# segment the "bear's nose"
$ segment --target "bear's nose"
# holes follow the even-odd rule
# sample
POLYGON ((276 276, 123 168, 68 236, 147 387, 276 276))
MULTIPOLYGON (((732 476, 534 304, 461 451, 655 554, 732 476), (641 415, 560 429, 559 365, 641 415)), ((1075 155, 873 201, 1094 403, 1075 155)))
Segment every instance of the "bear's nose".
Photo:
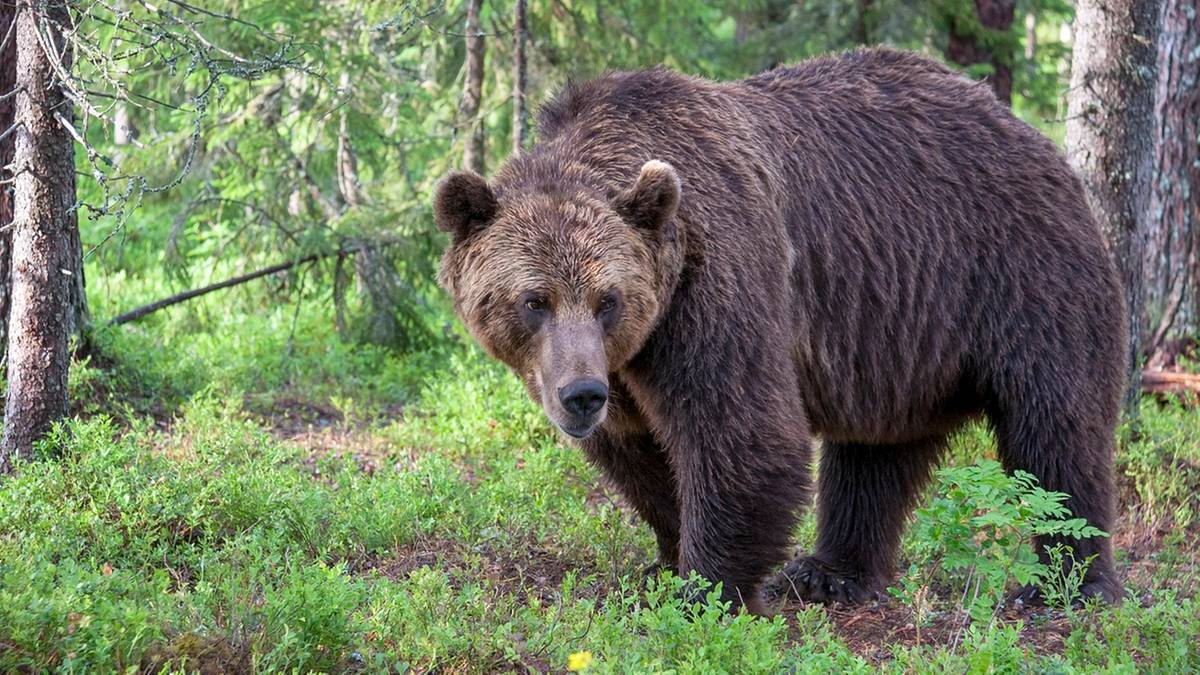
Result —
POLYGON ((559 390, 559 400, 565 410, 576 417, 587 417, 598 411, 606 402, 608 389, 605 383, 592 378, 574 380, 559 390))

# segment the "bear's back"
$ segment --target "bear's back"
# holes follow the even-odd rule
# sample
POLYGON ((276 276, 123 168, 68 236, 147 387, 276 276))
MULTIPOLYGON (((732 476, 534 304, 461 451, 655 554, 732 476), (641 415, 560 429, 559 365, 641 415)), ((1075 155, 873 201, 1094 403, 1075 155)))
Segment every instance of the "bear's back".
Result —
MULTIPOLYGON (((1078 180, 1052 142, 1018 119, 984 87, 926 58, 892 49, 867 49, 810 60, 735 82, 717 83, 660 69, 613 73, 568 87, 541 111, 539 146, 506 166, 507 176, 550 186, 566 166, 587 165, 609 186, 621 187, 647 159, 659 159, 675 165, 684 188, 677 217, 688 235, 689 260, 702 261, 685 276, 702 296, 738 299, 766 287, 787 287, 790 306, 777 308, 792 327, 799 376, 814 429, 849 438, 902 438, 927 427, 955 392, 973 392, 1016 344, 1033 344, 1049 334, 1089 345, 1119 361, 1121 298, 1114 271, 1078 180)), ((705 307, 715 315, 737 309, 705 307)))

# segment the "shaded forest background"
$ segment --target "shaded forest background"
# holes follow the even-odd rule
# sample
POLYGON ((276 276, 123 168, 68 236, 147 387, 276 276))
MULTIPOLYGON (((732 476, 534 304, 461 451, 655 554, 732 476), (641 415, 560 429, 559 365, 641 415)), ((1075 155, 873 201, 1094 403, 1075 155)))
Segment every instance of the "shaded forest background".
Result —
MULTIPOLYGON (((836 0, 693 2, 573 0, 278 0, 0 0, 0 341, 5 399, 0 485, 0 670, 404 671, 477 672, 587 668, 602 672, 1012 671, 1195 670, 1200 661, 1200 362, 1196 350, 1200 256, 1200 19, 1193 0, 836 0), (431 222, 430 191, 448 169, 465 166, 487 174, 535 141, 534 111, 565 82, 616 69, 658 66, 718 79, 738 78, 818 54, 877 43, 913 49, 961 69, 1061 146, 1079 173, 1124 279, 1132 318, 1129 414, 1118 432, 1119 520, 1111 533, 1130 600, 1120 607, 1016 608, 1001 601, 1030 557, 1031 496, 991 461, 995 446, 986 426, 972 426, 956 437, 906 540, 892 598, 860 609, 790 606, 773 619, 726 615, 713 602, 684 606, 668 580, 647 590, 640 581, 654 538, 575 450, 557 438, 517 381, 471 346, 433 277, 445 241, 431 222)), ((811 512, 795 532, 801 548, 814 536, 811 512)))
MULTIPOLYGON (((106 275, 119 274, 129 261, 157 257, 178 289, 216 281, 215 269, 276 278, 262 290, 280 299, 302 292, 328 294, 341 336, 405 350, 438 338, 441 331, 424 308, 438 296, 430 280, 440 240, 432 231, 427 205, 432 182, 457 163, 483 173, 530 142, 530 111, 569 78, 585 78, 606 70, 660 65, 711 78, 736 78, 833 50, 884 43, 929 53, 986 82, 1019 116, 1062 143, 1081 172, 1127 280, 1134 361, 1169 367, 1196 331, 1196 11, 1185 2, 1123 2, 1113 11, 1056 0, 888 0, 692 3, 570 1, 428 3, 296 2, 153 3, 129 0, 25 3, 5 0, 0 165, 5 167, 0 250, 0 316, 27 311, 6 335, 10 396, 6 416, 27 431, 7 433, 5 454, 28 452, 29 442, 65 409, 65 357, 55 357, 51 381, 26 384, 21 364, 63 350, 39 337, 57 321, 85 352, 88 330, 112 322, 115 307, 89 313, 84 287, 84 260, 106 275), (59 206, 26 203, 28 216, 67 222, 59 267, 70 282, 34 303, 12 282, 12 251, 31 256, 21 223, 8 225, 22 189, 21 166, 58 161, 59 206), (14 118, 24 92, 42 88, 53 112, 38 120, 14 118), (17 72, 22 48, 47 56, 41 72, 30 62, 17 72), (16 144, 30 138, 26 157, 16 156, 16 144), (78 177, 61 163, 72 152, 78 177)), ((115 324, 136 320, 153 307, 115 318, 115 324)))

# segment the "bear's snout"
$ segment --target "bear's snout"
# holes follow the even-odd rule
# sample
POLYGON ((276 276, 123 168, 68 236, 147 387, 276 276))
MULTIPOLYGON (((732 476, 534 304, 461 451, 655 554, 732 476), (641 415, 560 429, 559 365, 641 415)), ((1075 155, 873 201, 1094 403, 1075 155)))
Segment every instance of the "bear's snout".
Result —
POLYGON ((567 412, 577 418, 583 420, 590 417, 601 409, 605 405, 608 395, 608 388, 605 383, 593 378, 582 378, 573 381, 560 389, 558 393, 560 403, 567 412))

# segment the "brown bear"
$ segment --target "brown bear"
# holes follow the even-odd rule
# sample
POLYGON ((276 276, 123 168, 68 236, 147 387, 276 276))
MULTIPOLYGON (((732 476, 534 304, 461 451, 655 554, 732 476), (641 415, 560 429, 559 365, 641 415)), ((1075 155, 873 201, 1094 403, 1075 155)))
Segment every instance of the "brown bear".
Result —
MULTIPOLYGON (((1118 278, 1079 181, 1051 142, 1014 116, 984 87, 918 55, 890 49, 866 49, 784 67, 733 83, 713 82, 660 69, 613 73, 567 88, 540 112, 538 145, 506 162, 490 184, 474 173, 454 172, 439 185, 434 202, 436 223, 452 236, 439 276, 458 313, 483 348, 516 371, 553 423, 577 441, 655 531, 662 566, 722 582, 725 600, 762 612, 761 582, 786 560, 796 520, 810 490, 810 438, 821 437, 816 550, 786 566, 783 581, 806 600, 858 602, 876 595, 892 574, 902 529, 951 432, 975 417, 991 423, 1005 467, 1032 472, 1046 489, 1067 492, 1072 512, 1106 531, 1112 523, 1114 432, 1125 370, 1124 311, 1118 278)), ((1077 559, 1093 556, 1082 592, 1116 601, 1122 593, 1107 538, 1072 541, 1077 559)))

